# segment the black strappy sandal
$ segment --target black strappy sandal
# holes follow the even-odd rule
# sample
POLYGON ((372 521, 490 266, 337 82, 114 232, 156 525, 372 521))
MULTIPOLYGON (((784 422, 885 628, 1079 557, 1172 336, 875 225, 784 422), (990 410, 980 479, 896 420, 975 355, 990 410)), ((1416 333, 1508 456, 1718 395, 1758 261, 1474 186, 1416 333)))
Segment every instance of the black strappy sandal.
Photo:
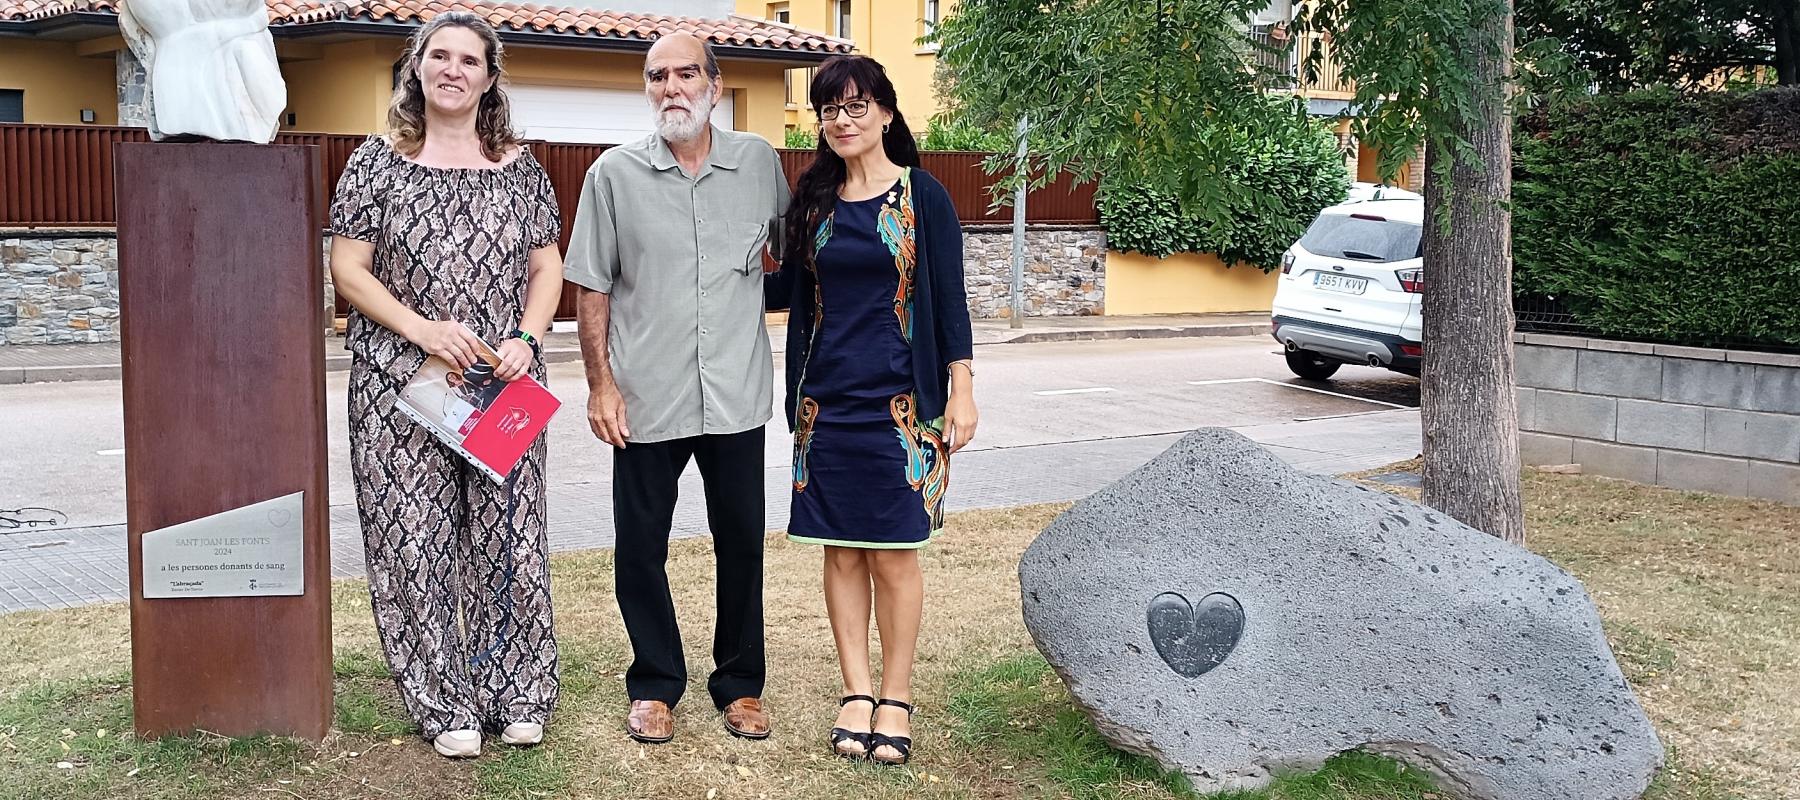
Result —
MULTIPOLYGON (((870 761, 889 766, 899 766, 907 764, 910 759, 912 740, 909 736, 892 736, 876 732, 870 734, 868 749, 868 757, 870 761), (901 754, 898 759, 883 758, 876 755, 876 751, 884 745, 901 754)), ((878 706, 890 706, 897 707, 905 711, 910 719, 914 712, 914 706, 901 701, 885 698, 878 701, 878 706)))
MULTIPOLYGON (((835 755, 850 760, 862 760, 873 750, 869 743, 872 734, 868 732, 853 731, 839 727, 833 727, 829 733, 831 749, 835 755), (846 751, 840 746, 846 743, 855 743, 862 746, 862 752, 846 751)), ((851 702, 864 701, 876 704, 876 697, 858 694, 845 696, 840 701, 840 708, 851 702)))

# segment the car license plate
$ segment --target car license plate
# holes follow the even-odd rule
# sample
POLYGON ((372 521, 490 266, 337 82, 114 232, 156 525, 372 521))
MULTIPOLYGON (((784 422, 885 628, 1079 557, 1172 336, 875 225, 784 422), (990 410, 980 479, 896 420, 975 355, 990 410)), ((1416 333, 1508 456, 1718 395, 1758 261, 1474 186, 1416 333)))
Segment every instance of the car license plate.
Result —
POLYGON ((1362 294, 1366 289, 1367 279, 1330 273, 1315 273, 1315 288, 1323 290, 1349 294, 1362 294))

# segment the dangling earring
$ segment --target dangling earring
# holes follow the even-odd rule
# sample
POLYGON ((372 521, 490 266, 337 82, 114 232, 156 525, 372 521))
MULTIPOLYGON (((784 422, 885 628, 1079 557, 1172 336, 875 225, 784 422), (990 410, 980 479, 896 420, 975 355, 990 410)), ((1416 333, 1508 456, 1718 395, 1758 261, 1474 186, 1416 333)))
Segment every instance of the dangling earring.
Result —
POLYGON ((891 124, 884 124, 882 130, 884 134, 888 133, 890 130, 891 124))

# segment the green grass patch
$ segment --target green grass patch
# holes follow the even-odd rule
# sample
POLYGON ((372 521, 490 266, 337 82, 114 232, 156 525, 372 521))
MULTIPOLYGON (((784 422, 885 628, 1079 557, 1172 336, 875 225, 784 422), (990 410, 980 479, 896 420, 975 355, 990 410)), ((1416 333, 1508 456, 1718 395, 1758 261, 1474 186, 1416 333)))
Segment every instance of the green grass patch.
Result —
POLYGON ((1279 777, 1270 788, 1262 791, 1237 793, 1239 800, 1412 800, 1449 799, 1421 773, 1403 764, 1368 753, 1352 751, 1331 758, 1321 770, 1312 773, 1279 777))
POLYGON ((1644 684, 1668 674, 1675 668, 1677 656, 1675 650, 1661 637, 1656 636, 1631 623, 1619 621, 1602 623, 1611 643, 1618 662, 1627 679, 1634 684, 1644 684))
POLYGON ((1069 704, 1066 691, 1041 656, 1035 653, 1007 658, 981 669, 961 673, 952 679, 948 710, 953 719, 952 732, 962 746, 996 748, 1008 759, 1022 765, 1036 762, 1047 780, 1076 800, 1104 800, 1142 796, 1145 788, 1159 789, 1163 795, 1192 796, 1191 788, 1184 774, 1164 769, 1151 759, 1118 751, 1109 746, 1083 714, 1069 704))
POLYGON ((1679 748, 1673 745, 1666 745, 1664 766, 1654 777, 1642 800, 1741 800, 1742 794, 1738 791, 1735 783, 1712 769, 1692 766, 1679 748))
MULTIPOLYGON (((483 797, 499 800, 528 800, 562 795, 570 786, 575 766, 567 753, 545 747, 515 748, 500 744, 496 737, 487 750, 490 754, 476 762, 477 782, 483 797)), ((593 648, 564 639, 559 645, 559 709, 584 708, 599 689, 604 678, 596 668, 599 661, 593 648)))
POLYGON ((143 741, 131 733, 132 707, 129 675, 122 673, 99 678, 41 683, 0 704, 0 799, 56 797, 62 800, 79 800, 120 797, 122 785, 131 787, 130 796, 148 798, 206 797, 222 793, 230 786, 262 780, 278 771, 296 768, 303 750, 297 741, 275 737, 232 739, 208 734, 143 741))
POLYGON ((345 733, 381 736, 415 736, 419 729, 409 718, 385 663, 379 655, 357 652, 338 655, 334 661, 334 688, 335 726, 345 733))
MULTIPOLYGON (((1016 655, 954 676, 949 707, 952 734, 963 746, 991 750, 1010 766, 1041 771, 1042 778, 1056 794, 1080 800, 1122 800, 1126 798, 1188 798, 1197 796, 1185 774, 1162 768, 1155 760, 1113 749, 1071 701, 1065 687, 1038 653, 1016 655)), ((1210 794, 1212 800, 1431 800, 1445 797, 1424 775, 1396 762, 1367 753, 1349 752, 1332 759, 1318 772, 1280 777, 1267 789, 1210 794)))
POLYGON ((544 747, 518 748, 500 746, 494 753, 485 756, 477 762, 477 782, 483 798, 514 800, 559 796, 570 786, 571 772, 568 756, 544 747))

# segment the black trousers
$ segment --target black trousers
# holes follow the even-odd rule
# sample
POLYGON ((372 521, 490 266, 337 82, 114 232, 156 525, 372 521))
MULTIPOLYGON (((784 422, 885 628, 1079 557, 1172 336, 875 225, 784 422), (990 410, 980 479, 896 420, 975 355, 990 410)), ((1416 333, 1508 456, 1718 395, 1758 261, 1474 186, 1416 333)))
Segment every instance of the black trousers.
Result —
POLYGON ((656 443, 634 443, 614 451, 615 592, 635 657, 626 675, 627 693, 632 700, 659 700, 673 707, 683 697, 688 675, 666 569, 669 539, 678 493, 678 479, 691 458, 696 461, 702 477, 716 560, 717 625, 714 632, 714 668, 707 687, 716 708, 738 699, 761 696, 765 680, 763 593, 763 550, 765 527, 763 480, 764 431, 761 427, 737 434, 706 435, 656 443))

